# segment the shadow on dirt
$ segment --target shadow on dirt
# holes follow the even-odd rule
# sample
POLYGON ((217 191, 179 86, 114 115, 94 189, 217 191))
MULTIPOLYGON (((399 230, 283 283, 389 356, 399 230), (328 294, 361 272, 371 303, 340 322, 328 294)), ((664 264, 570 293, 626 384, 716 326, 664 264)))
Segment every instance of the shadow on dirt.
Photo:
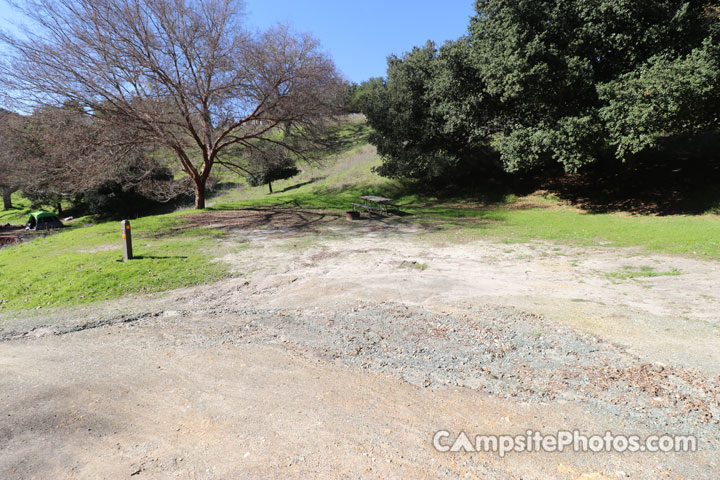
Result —
POLYGON ((259 207, 235 210, 211 211, 187 215, 188 222, 174 230, 184 230, 196 228, 215 228, 230 231, 237 230, 282 229, 297 231, 313 231, 317 228, 344 219, 344 215, 336 213, 288 207, 276 206, 272 207, 259 207))

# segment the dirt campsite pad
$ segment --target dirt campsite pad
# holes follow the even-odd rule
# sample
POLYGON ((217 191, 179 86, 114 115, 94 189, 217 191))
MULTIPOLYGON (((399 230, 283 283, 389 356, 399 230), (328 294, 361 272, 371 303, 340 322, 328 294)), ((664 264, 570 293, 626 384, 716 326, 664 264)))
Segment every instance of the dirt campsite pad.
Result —
POLYGON ((403 220, 349 222, 336 215, 285 211, 270 217, 260 210, 248 213, 214 212, 212 216, 190 217, 189 225, 229 230, 222 241, 249 245, 221 259, 232 265, 235 277, 218 283, 147 296, 135 296, 88 307, 0 314, 0 478, 281 478, 682 479, 715 479, 720 468, 720 303, 717 293, 720 263, 619 248, 577 247, 539 242, 513 245, 484 239, 460 243, 438 242, 439 233, 403 220), (432 446, 435 432, 508 435, 576 429, 586 434, 691 435, 699 440, 697 453, 541 452, 511 454, 442 452, 432 446))

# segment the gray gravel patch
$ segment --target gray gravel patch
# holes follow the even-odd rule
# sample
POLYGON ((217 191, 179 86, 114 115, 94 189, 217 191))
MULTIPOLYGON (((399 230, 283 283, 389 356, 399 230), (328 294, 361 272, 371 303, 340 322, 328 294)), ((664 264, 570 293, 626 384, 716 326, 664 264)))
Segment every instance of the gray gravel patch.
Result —
POLYGON ((230 346, 250 343, 281 344, 289 349, 351 366, 399 375, 406 381, 423 388, 458 386, 482 391, 497 397, 542 404, 565 402, 601 410, 612 416, 643 425, 656 433, 697 434, 709 448, 717 449, 720 444, 720 378, 710 378, 696 370, 647 363, 623 348, 551 323, 539 316, 505 307, 483 306, 465 315, 438 314, 422 308, 393 303, 387 303, 338 312, 216 308, 198 312, 174 312, 170 315, 151 315, 123 324, 122 328, 159 328, 170 323, 173 327, 164 329, 167 343, 202 346, 223 344, 230 346))

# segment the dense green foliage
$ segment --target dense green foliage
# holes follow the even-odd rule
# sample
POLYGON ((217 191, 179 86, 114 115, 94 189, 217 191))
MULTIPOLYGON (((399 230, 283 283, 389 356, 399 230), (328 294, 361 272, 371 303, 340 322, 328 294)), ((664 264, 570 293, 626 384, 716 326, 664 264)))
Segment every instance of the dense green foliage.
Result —
POLYGON ((468 36, 438 48, 430 44, 399 57, 390 57, 386 82, 369 84, 361 106, 376 134, 371 139, 385 160, 379 171, 385 175, 418 178, 438 178, 450 172, 457 176, 473 175, 476 167, 497 162, 510 173, 558 164, 570 173, 609 155, 623 159, 656 145, 661 138, 718 129, 720 98, 720 63, 718 10, 705 0, 661 0, 650 2, 635 0, 477 0, 475 5, 477 14, 471 21, 468 36))
POLYGON ((600 96, 606 103, 599 111, 618 156, 622 158, 656 145, 659 139, 666 136, 717 130, 720 113, 720 49, 715 41, 707 40, 703 45, 684 56, 673 58, 666 54, 655 56, 648 61, 644 68, 620 76, 616 81, 599 87, 600 96))
POLYGON ((383 84, 375 80, 362 87, 366 89, 362 104, 364 113, 373 129, 370 139, 385 160, 378 172, 389 177, 407 177, 427 180, 442 179, 480 170, 488 165, 488 155, 484 137, 476 126, 488 121, 483 105, 484 93, 476 81, 478 71, 467 61, 471 53, 469 40, 462 39, 438 48, 430 41, 423 48, 416 48, 401 58, 391 56, 388 62, 388 78, 383 84))
POLYGON ((359 84, 353 83, 348 86, 348 94, 347 107, 348 113, 362 113, 366 107, 373 93, 376 88, 382 88, 384 84, 383 78, 370 78, 370 79, 359 84))

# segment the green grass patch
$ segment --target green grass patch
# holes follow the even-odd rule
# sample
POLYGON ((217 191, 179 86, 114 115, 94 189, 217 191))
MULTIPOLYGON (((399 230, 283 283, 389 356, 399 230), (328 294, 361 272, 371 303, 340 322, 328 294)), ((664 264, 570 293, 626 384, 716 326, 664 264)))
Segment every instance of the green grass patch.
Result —
POLYGON ((617 214, 586 214, 569 207, 547 208, 539 208, 524 210, 512 210, 511 205, 508 209, 499 211, 500 221, 486 225, 478 232, 482 234, 497 236, 519 242, 534 240, 547 240, 586 246, 642 247, 655 251, 676 254, 687 254, 711 258, 720 258, 720 218, 715 215, 691 216, 633 216, 617 214))
POLYGON ((30 201, 21 194, 21 192, 14 192, 11 197, 13 208, 8 210, 0 210, 0 225, 10 224, 13 225, 24 225, 27 221, 28 214, 31 210, 30 205, 30 201))
MULTIPOLYGON (((709 214, 694 216, 634 216, 623 214, 589 214, 561 204, 546 206, 539 204, 533 208, 516 209, 512 202, 491 207, 480 208, 476 211, 471 209, 460 209, 453 213, 437 206, 427 216, 454 220, 454 222, 438 222, 441 230, 427 235, 429 240, 446 242, 453 241, 464 242, 479 238, 492 238, 505 243, 524 243, 534 241, 550 241, 580 247, 602 246, 607 247, 638 247, 662 253, 688 255, 704 258, 720 259, 720 216, 709 214)), ((413 209, 418 216, 423 216, 421 209, 413 209)), ((534 197, 520 201, 535 201, 534 197)))
POLYGON ((673 269, 669 271, 656 271, 653 267, 647 266, 642 266, 638 268, 630 266, 626 266, 620 271, 606 273, 606 278, 613 280, 625 280, 637 278, 648 277, 673 276, 678 276, 682 274, 678 269, 673 269))
POLYGON ((0 270, 2 277, 0 284, 0 310, 13 310, 89 303, 118 297, 133 293, 148 293, 205 283, 228 276, 228 269, 223 263, 214 261, 206 252, 217 253, 220 232, 209 229, 188 229, 172 231, 182 226, 183 218, 179 214, 141 218, 132 222, 135 260, 125 263, 121 262, 120 222, 110 222, 89 227, 75 228, 0 251, 0 270))
POLYGON ((402 261, 400 265, 398 266, 401 268, 407 268, 422 271, 426 270, 429 266, 425 263, 421 263, 416 261, 402 261))

